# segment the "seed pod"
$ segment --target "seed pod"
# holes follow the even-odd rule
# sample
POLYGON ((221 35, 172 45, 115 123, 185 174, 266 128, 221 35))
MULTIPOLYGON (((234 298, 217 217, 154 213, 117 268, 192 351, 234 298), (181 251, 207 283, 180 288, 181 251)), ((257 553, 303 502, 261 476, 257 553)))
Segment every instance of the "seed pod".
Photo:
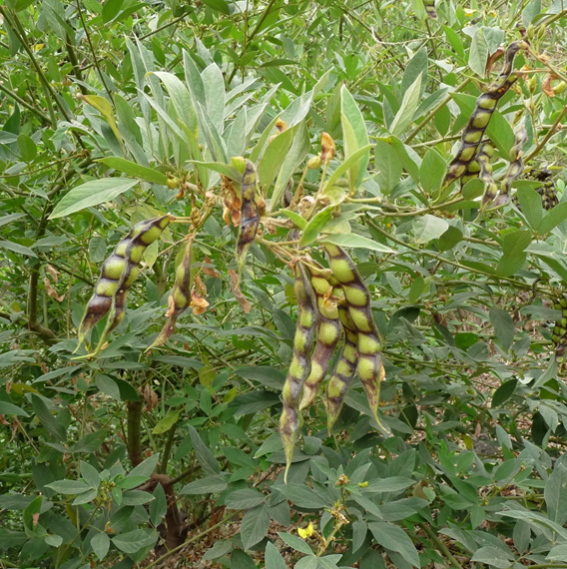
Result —
POLYGON ((552 335, 552 341, 555 348, 555 360, 560 369, 564 366, 565 360, 565 352, 567 348, 567 298, 564 294, 554 305, 554 309, 561 310, 562 315, 561 319, 555 324, 552 335))
MULTIPOLYGON (((552 178, 552 172, 546 168, 536 170, 532 170, 529 174, 525 176, 528 179, 537 180, 542 184, 534 190, 540 195, 542 201, 542 205, 545 210, 548 211, 558 205, 559 201, 554 181, 552 178)), ((514 202, 517 208, 521 211, 521 205, 515 196, 514 202)))
MULTIPOLYGON (((358 340, 357 331, 348 310, 346 302, 338 307, 340 321, 344 332, 345 340, 339 358, 327 386, 327 394, 325 404, 327 412, 327 423, 329 435, 332 431, 332 427, 338 418, 343 405, 346 394, 356 372, 358 361, 358 349, 357 344, 358 340)), ((344 303, 344 293, 342 289, 338 289, 337 294, 341 295, 344 303)))
POLYGON ((507 171, 501 183, 500 193, 494 205, 496 207, 508 204, 510 199, 510 191, 512 183, 523 173, 524 167, 522 156, 522 149, 527 139, 527 130, 522 122, 515 130, 515 142, 510 152, 510 163, 507 171))
POLYGON ((176 279, 171 293, 168 299, 168 311, 166 315, 168 319, 159 335, 149 349, 163 345, 175 331, 175 325, 179 316, 188 308, 191 302, 191 278, 192 250, 193 240, 187 241, 182 259, 176 269, 176 279))
POLYGON ((256 236, 259 225, 260 216, 257 201, 257 179, 255 166, 251 161, 246 160, 245 172, 242 178, 241 187, 241 211, 240 228, 236 251, 236 258, 240 273, 245 263, 246 254, 256 236))
POLYGON ((493 201, 496 196, 498 189, 493 177, 491 160, 494 154, 494 149, 491 144, 484 142, 479 148, 476 159, 480 166, 479 179, 484 183, 485 188, 481 203, 481 211, 484 211, 489 204, 493 201))
POLYGON ((357 333, 358 364, 357 371, 366 393, 370 409, 376 422, 381 426, 378 414, 380 387, 380 383, 384 377, 384 371, 380 355, 381 346, 377 329, 372 315, 369 291, 360 276, 353 261, 344 250, 337 246, 325 243, 325 248, 330 260, 330 266, 333 274, 343 288, 349 313, 357 333))
POLYGON ((298 261, 295 266, 295 290, 298 306, 298 320, 294 340, 293 356, 283 389, 283 409, 280 421, 280 431, 286 457, 286 480, 288 470, 292 460, 296 435, 299 425, 299 415, 296 407, 297 401, 302 385, 309 373, 309 363, 314 333, 317 322, 316 301, 304 268, 298 261))
POLYGON ((437 18, 437 14, 435 4, 435 0, 423 0, 424 7, 426 12, 429 17, 436 20, 437 18))
POLYGON ((461 188, 467 184, 470 181, 479 177, 480 169, 480 165, 477 159, 475 158, 468 164, 467 169, 465 173, 461 179, 461 188))
POLYGON ((310 405, 315 398, 319 387, 327 374, 330 361, 341 335, 341 327, 336 300, 332 298, 333 288, 328 279, 308 268, 312 288, 317 302, 318 320, 316 333, 317 341, 311 360, 311 371, 304 384, 302 399, 299 406, 300 411, 310 405))
POLYGON ((124 239, 118 243, 110 257, 104 262, 100 277, 95 286, 94 292, 88 304, 79 329, 78 337, 79 341, 77 349, 81 346, 88 332, 110 311, 107 324, 95 353, 99 351, 107 336, 123 319, 127 292, 139 274, 139 264, 146 248, 159 238, 161 234, 173 219, 169 214, 162 217, 143 221, 136 224, 124 239))
POLYGON ((521 41, 511 43, 505 53, 504 67, 498 77, 477 100, 475 108, 463 132, 459 149, 456 156, 449 165, 443 184, 447 186, 462 177, 466 173, 469 162, 474 159, 481 141, 499 100, 509 89, 517 79, 517 75, 512 73, 513 62, 517 52, 528 47, 528 43, 521 41))

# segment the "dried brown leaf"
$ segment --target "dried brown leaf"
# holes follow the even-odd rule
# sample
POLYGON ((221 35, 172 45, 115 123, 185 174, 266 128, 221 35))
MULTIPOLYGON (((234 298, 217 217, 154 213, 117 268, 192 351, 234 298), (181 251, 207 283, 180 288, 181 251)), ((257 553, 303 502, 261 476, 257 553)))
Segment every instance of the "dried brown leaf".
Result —
POLYGON ((248 300, 244 296, 240 288, 239 279, 238 274, 233 269, 229 269, 230 282, 230 286, 233 294, 235 298, 245 313, 249 313, 251 310, 251 306, 248 300))

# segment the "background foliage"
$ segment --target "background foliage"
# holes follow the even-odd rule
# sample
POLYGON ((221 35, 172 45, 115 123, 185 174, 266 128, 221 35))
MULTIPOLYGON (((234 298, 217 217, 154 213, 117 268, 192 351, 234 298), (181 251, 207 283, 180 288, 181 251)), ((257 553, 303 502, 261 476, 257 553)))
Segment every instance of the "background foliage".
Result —
MULTIPOLYGON (((564 567, 567 562, 567 467, 563 453, 567 435, 565 388, 553 356, 550 323, 563 317, 553 306, 567 282, 567 212, 561 168, 566 147, 561 126, 567 111, 564 60, 566 14, 562 1, 438 3, 438 20, 427 19, 423 2, 200 0, 193 3, 77 0, 9 0, 0 5, 1 368, 0 409, 0 567, 154 567, 173 560, 178 566, 284 569, 448 565, 564 567), (304 230, 302 240, 321 261, 317 240, 325 231, 349 248, 372 293, 374 315, 384 343, 383 422, 389 433, 377 431, 358 381, 332 434, 328 436, 322 398, 307 410, 287 485, 283 481, 284 454, 278 431, 282 387, 291 356, 296 313, 291 274, 276 247, 287 238, 280 202, 289 179, 311 196, 330 178, 327 213, 304 230), (185 312, 167 346, 146 352, 163 325, 179 249, 188 226, 174 223, 145 253, 142 273, 131 292, 126 316, 104 350, 89 360, 77 348, 77 330, 102 262, 135 222, 169 212, 192 220, 196 228, 195 261, 208 309, 185 312), (527 73, 500 102, 487 133, 496 148, 495 178, 502 178, 514 139, 513 127, 523 121, 529 137, 523 149, 528 167, 555 166, 559 205, 546 212, 533 179, 515 182, 519 202, 479 215, 482 182, 442 189, 446 167, 487 77, 486 63, 498 48, 520 38, 517 23, 526 27, 532 49, 515 60, 527 73), (252 249, 242 276, 242 298, 237 299, 229 285, 238 230, 221 216, 227 180, 238 180, 229 158, 242 155, 256 163, 270 218, 252 249), (327 173, 305 165, 320 152, 321 132, 330 133, 338 147, 327 173)), ((97 325, 90 341, 95 347, 103 328, 97 325)))

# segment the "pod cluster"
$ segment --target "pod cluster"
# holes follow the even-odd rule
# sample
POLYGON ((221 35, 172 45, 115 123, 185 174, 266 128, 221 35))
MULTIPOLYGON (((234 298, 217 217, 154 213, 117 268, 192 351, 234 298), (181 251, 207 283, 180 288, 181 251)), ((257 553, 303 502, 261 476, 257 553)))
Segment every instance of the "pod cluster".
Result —
POLYGON ((478 149, 498 102, 509 89, 517 79, 517 75, 513 71, 513 62, 518 51, 527 49, 528 45, 525 41, 518 41, 510 44, 506 50, 503 69, 498 77, 477 100, 475 108, 463 132, 460 145, 456 155, 448 167, 443 185, 447 186, 467 173, 468 166, 477 154, 478 149))
POLYGON ((325 247, 329 259, 330 271, 319 266, 312 260, 295 262, 295 289, 298 305, 298 319, 294 342, 293 356, 283 389, 283 410, 280 421, 280 430, 285 449, 287 468, 291 464, 297 431, 300 425, 300 411, 312 404, 329 370, 330 365, 342 335, 344 339, 333 370, 327 385, 325 402, 329 433, 338 418, 348 389, 357 373, 365 390, 371 412, 377 423, 381 426, 378 415, 380 384, 385 375, 380 356, 380 342, 377 329, 372 316, 369 291, 359 274, 353 261, 343 249, 328 243, 325 247), (315 349, 311 349, 314 335, 317 339, 315 349), (301 401, 299 396, 302 389, 301 401))
POLYGON ((567 296, 563 296, 554 304, 554 308, 561 311, 562 315, 560 320, 555 324, 552 335, 552 340, 555 350, 555 359, 559 369, 563 368, 565 363, 565 354, 567 347, 567 296))
MULTIPOLYGON (((532 170, 529 174, 525 176, 528 179, 535 180, 542 183, 539 187, 535 188, 535 190, 541 197, 542 201, 542 205, 545 210, 552 210, 559 202, 559 200, 555 183, 552 177, 552 172, 546 168, 536 170, 532 170)), ((515 200, 515 204, 521 211, 521 207, 518 200, 515 200)))
POLYGON ((162 330, 152 345, 149 349, 163 345, 175 331, 175 325, 179 316, 191 305, 191 281, 192 249, 193 241, 189 240, 186 244, 181 261, 176 268, 176 276, 174 286, 168 300, 168 311, 166 315, 168 319, 162 330))
POLYGON ((138 276, 140 263, 145 249, 160 237, 163 231, 170 223, 172 218, 169 214, 164 216, 137 223, 126 236, 116 246, 113 252, 103 265, 100 277, 95 286, 94 292, 88 304, 79 328, 78 337, 79 341, 78 348, 84 341, 86 336, 103 317, 109 314, 106 327, 102 335, 95 353, 99 351, 104 343, 108 334, 121 323, 124 317, 127 292, 138 276))
POLYGON ((245 170, 242 178, 241 187, 241 210, 239 234, 236 249, 236 257, 240 272, 241 272, 244 265, 247 252, 254 240, 258 231, 260 216, 260 212, 257 201, 258 195, 258 186, 256 169, 253 163, 249 160, 245 160, 245 170))

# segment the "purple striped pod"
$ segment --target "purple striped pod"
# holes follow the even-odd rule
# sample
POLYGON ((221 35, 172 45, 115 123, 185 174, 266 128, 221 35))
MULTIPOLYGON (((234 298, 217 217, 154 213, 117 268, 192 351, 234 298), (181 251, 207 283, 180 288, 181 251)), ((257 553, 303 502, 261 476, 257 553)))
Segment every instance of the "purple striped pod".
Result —
POLYGON ((357 368, 358 374, 366 393, 370 409, 375 420, 381 426, 378 413, 379 405, 380 384, 384 377, 384 370, 380 356, 381 346, 378 332, 372 316, 370 294, 354 263, 348 254, 340 247, 330 244, 323 244, 330 260, 330 267, 334 276, 342 287, 349 314, 357 334, 358 363, 357 368))
POLYGON ((527 42, 517 41, 510 44, 506 50, 503 69, 496 80, 486 88, 486 91, 477 100, 475 108, 463 132, 460 145, 456 155, 449 165, 443 184, 446 187, 466 174, 469 164, 475 157, 482 139, 498 103, 503 96, 517 80, 517 74, 513 73, 513 61, 519 50, 526 50, 528 46, 527 42))
POLYGON ((316 331, 316 344, 311 360, 311 369, 309 375, 305 381, 303 387, 302 399, 299 405, 300 411, 310 405, 314 400, 319 388, 327 374, 331 358, 340 339, 341 333, 341 327, 336 299, 333 298, 333 286, 322 270, 316 271, 308 265, 307 270, 309 274, 311 285, 315 296, 318 315, 318 319, 316 331))
POLYGON ((178 317, 191 305, 191 281, 192 251, 193 239, 187 241, 182 258, 176 269, 176 276, 174 285, 171 293, 168 299, 168 311, 166 315, 168 319, 159 335, 149 349, 163 345, 175 331, 175 327, 178 317))
POLYGON ((424 7, 426 12, 429 17, 436 20, 437 18, 437 13, 435 4, 435 0, 423 0, 424 7))
POLYGON ((484 211, 489 204, 493 201, 496 196, 498 189, 493 177, 492 168, 492 160, 494 153, 494 147, 488 142, 484 142, 479 148, 476 159, 480 167, 479 178, 484 184, 484 191, 481 202, 481 211, 484 211))
POLYGON ((280 421, 280 430, 286 458, 286 469, 285 476, 287 481, 287 473, 292 460, 297 431, 299 427, 299 416, 297 408, 297 400, 303 384, 309 373, 310 367, 310 359, 314 334, 317 322, 316 300, 304 267, 300 262, 296 262, 294 270, 295 276, 294 286, 298 307, 298 320, 294 337, 293 354, 290 366, 282 392, 283 404, 283 409, 280 421))
POLYGON ((79 341, 77 349, 82 345, 86 336, 102 318, 110 312, 106 326, 95 353, 99 351, 104 343, 108 334, 121 323, 124 317, 127 292, 139 274, 139 265, 145 249, 160 237, 163 231, 174 218, 168 214, 161 217, 143 221, 136 224, 127 235, 116 246, 113 252, 103 265, 100 277, 95 286, 94 292, 88 304, 79 328, 78 337, 79 341))
POLYGON ((338 360, 327 385, 327 390, 325 403, 327 414, 327 423, 329 435, 331 434, 333 426, 338 418, 344 403, 344 399, 355 375, 358 364, 358 336, 356 328, 353 322, 344 298, 344 293, 340 287, 336 294, 341 297, 342 303, 338 307, 339 317, 344 333, 344 343, 338 360))
POLYGON ((239 233, 236 249, 236 258, 240 274, 245 264, 246 255, 256 236, 259 227, 260 213, 257 201, 257 178, 256 169, 253 163, 249 160, 245 160, 245 169, 241 183, 241 213, 239 233))

